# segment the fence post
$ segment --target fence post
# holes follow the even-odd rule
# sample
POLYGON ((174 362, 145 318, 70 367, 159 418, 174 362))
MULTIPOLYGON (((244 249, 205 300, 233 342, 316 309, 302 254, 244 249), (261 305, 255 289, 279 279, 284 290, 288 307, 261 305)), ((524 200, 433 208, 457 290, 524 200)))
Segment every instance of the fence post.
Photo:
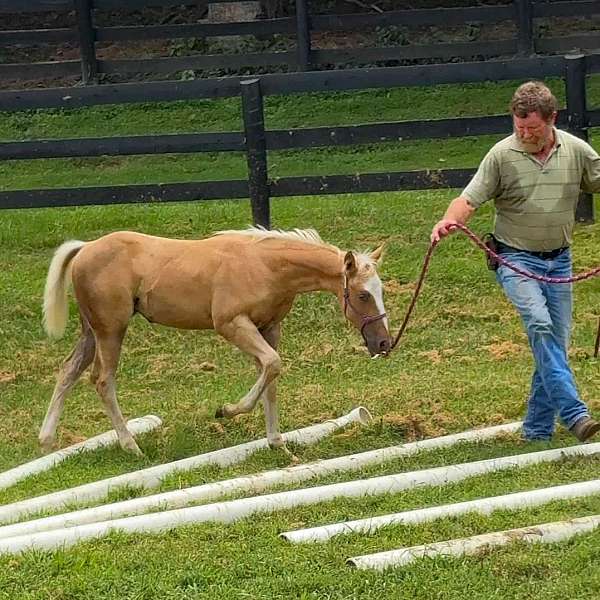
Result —
POLYGON ((530 55, 535 52, 533 18, 533 5, 531 0, 515 0, 518 32, 518 52, 523 55, 530 55))
POLYGON ((75 0, 75 5, 79 38, 82 75, 82 83, 86 85, 97 77, 97 63, 95 49, 95 33, 92 21, 92 0, 75 0))
MULTIPOLYGON (((589 121, 587 114, 586 89, 586 57, 582 54, 565 55, 567 112, 568 131, 587 142, 589 121)), ((581 192, 576 212, 576 221, 590 223, 594 222, 594 211, 593 198, 591 194, 581 192)))
POLYGON ((259 78, 241 81, 242 106, 248 167, 249 191, 254 224, 270 229, 270 195, 268 179, 266 144, 266 135, 264 122, 263 100, 259 78))
POLYGON ((297 71, 306 71, 310 69, 311 38, 309 17, 308 10, 308 0, 296 0, 296 24, 297 64, 297 71))

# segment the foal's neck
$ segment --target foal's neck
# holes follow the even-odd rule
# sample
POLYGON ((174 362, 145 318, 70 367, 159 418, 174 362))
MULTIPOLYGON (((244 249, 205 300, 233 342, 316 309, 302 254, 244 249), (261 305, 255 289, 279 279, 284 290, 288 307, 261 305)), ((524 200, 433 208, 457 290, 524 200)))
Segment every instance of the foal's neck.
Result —
POLYGON ((342 286, 342 275, 343 253, 334 247, 305 245, 286 248, 283 257, 288 266, 286 270, 286 280, 296 288, 297 293, 316 291, 328 291, 338 294, 342 286))

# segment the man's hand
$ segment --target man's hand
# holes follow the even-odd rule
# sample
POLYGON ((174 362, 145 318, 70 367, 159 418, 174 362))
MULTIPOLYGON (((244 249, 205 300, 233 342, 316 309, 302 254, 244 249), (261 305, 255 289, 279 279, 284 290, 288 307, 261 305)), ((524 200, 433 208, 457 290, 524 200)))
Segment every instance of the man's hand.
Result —
POLYGON ((466 223, 475 211, 465 196, 459 196, 451 202, 442 219, 433 227, 430 239, 432 243, 437 243, 442 238, 447 236, 454 231, 457 226, 466 223))
POLYGON ((438 243, 442 238, 447 236, 454 231, 458 223, 456 220, 444 218, 434 225, 430 238, 432 243, 438 243))

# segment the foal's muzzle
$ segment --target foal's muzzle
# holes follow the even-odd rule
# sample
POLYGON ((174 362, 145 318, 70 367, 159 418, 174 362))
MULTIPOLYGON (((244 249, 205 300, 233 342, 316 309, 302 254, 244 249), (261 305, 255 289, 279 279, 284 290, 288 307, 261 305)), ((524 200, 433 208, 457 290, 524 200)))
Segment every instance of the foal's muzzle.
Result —
POLYGON ((391 341, 389 335, 386 333, 385 337, 377 336, 373 336, 373 337, 363 334, 363 338, 368 349, 372 359, 374 359, 387 356, 391 350, 391 341))

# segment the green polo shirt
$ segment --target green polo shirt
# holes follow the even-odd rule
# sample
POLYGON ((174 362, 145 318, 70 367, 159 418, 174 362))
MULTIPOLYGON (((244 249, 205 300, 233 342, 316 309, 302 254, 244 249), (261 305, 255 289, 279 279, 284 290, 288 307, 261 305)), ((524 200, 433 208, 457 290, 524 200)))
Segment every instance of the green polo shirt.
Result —
POLYGON ((494 234, 501 242, 520 249, 535 251, 548 251, 571 245, 576 208, 580 190, 588 192, 600 192, 600 156, 588 143, 565 131, 554 129, 556 144, 551 153, 543 164, 523 149, 518 139, 514 134, 497 143, 488 153, 481 163, 476 174, 461 194, 473 208, 477 208, 489 200, 494 199, 496 213, 494 234))

